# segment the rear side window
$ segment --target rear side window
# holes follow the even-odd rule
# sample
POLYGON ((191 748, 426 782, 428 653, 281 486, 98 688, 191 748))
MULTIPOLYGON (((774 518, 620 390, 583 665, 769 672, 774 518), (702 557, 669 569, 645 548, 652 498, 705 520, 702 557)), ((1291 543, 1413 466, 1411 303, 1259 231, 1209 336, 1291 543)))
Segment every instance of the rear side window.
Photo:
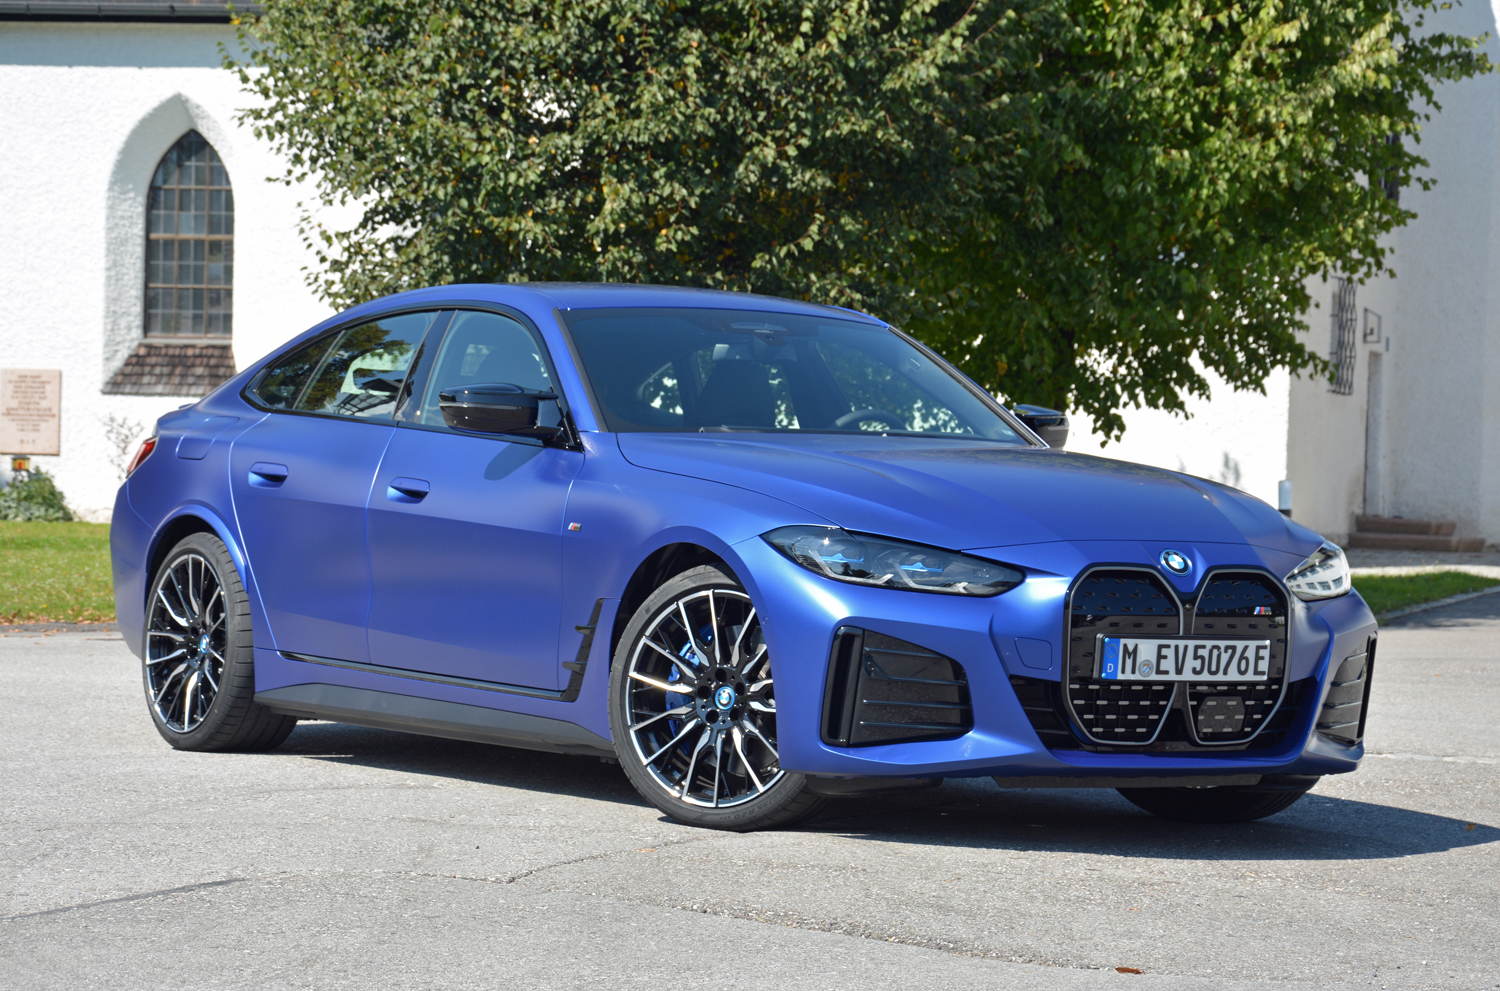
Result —
POLYGON ((288 410, 293 408, 305 384, 327 351, 335 335, 326 335, 276 360, 263 374, 251 392, 261 405, 277 410, 288 410))
POLYGON ((367 419, 390 420, 405 392, 406 379, 426 333, 438 315, 436 311, 398 315, 365 323, 344 331, 332 348, 295 405, 297 411, 367 419))

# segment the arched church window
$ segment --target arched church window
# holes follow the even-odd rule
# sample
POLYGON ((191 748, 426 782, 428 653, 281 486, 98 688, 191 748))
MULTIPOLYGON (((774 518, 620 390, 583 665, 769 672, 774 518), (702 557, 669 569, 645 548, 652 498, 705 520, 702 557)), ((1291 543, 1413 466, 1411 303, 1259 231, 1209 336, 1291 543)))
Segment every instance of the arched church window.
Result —
POLYGON ((145 334, 149 338, 230 338, 232 329, 233 244, 234 226, 233 194, 226 169, 214 148, 196 131, 188 131, 162 159, 153 178, 148 201, 148 219, 145 334))

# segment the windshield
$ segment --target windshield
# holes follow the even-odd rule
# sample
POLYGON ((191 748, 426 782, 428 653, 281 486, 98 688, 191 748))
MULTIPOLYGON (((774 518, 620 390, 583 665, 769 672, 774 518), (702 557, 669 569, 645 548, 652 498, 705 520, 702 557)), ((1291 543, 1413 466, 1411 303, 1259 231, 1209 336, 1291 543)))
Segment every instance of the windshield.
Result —
POLYGON ((981 439, 1018 444, 1025 443, 988 404, 961 383, 953 372, 888 329, 844 320, 752 311, 709 309, 620 309, 572 311, 565 317, 608 429, 615 432, 736 430, 870 433, 981 439))

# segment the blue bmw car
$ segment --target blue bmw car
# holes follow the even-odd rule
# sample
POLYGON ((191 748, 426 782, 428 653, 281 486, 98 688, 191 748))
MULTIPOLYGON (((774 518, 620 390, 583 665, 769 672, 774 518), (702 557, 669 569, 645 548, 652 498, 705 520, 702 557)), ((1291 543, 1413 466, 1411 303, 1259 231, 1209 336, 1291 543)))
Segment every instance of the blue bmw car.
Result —
POLYGON ((751 295, 638 285, 455 285, 398 294, 348 310, 305 333, 194 404, 162 417, 118 493, 111 536, 118 622, 141 661, 149 717, 173 748, 250 751, 275 747, 305 718, 617 760, 641 795, 682 822, 737 831, 789 825, 831 797, 932 786, 947 777, 993 776, 1002 787, 1112 787, 1149 813, 1197 823, 1256 819, 1286 808, 1325 775, 1353 771, 1360 759, 1377 624, 1351 585, 1343 551, 1244 493, 1197 477, 1060 451, 1067 420, 1042 408, 1006 409, 928 348, 876 319, 848 310, 751 295))

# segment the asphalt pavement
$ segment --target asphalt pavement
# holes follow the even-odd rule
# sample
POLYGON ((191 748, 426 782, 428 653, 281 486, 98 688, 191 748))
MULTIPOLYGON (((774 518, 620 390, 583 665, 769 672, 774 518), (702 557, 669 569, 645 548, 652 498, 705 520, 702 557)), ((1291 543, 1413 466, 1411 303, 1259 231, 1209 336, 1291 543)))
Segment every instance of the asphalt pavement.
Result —
POLYGON ((304 724, 272 755, 174 753, 148 723, 136 663, 116 633, 8 633, 0 641, 0 988, 780 988, 1183 988, 1500 988, 1500 595, 1409 618, 1381 632, 1365 761, 1358 773, 1327 779, 1288 811, 1259 823, 1195 828, 1150 818, 1107 789, 1002 791, 987 779, 958 780, 912 797, 842 801, 800 830, 744 835, 693 830, 666 819, 636 796, 618 768, 591 758, 557 756, 322 723, 304 724))

